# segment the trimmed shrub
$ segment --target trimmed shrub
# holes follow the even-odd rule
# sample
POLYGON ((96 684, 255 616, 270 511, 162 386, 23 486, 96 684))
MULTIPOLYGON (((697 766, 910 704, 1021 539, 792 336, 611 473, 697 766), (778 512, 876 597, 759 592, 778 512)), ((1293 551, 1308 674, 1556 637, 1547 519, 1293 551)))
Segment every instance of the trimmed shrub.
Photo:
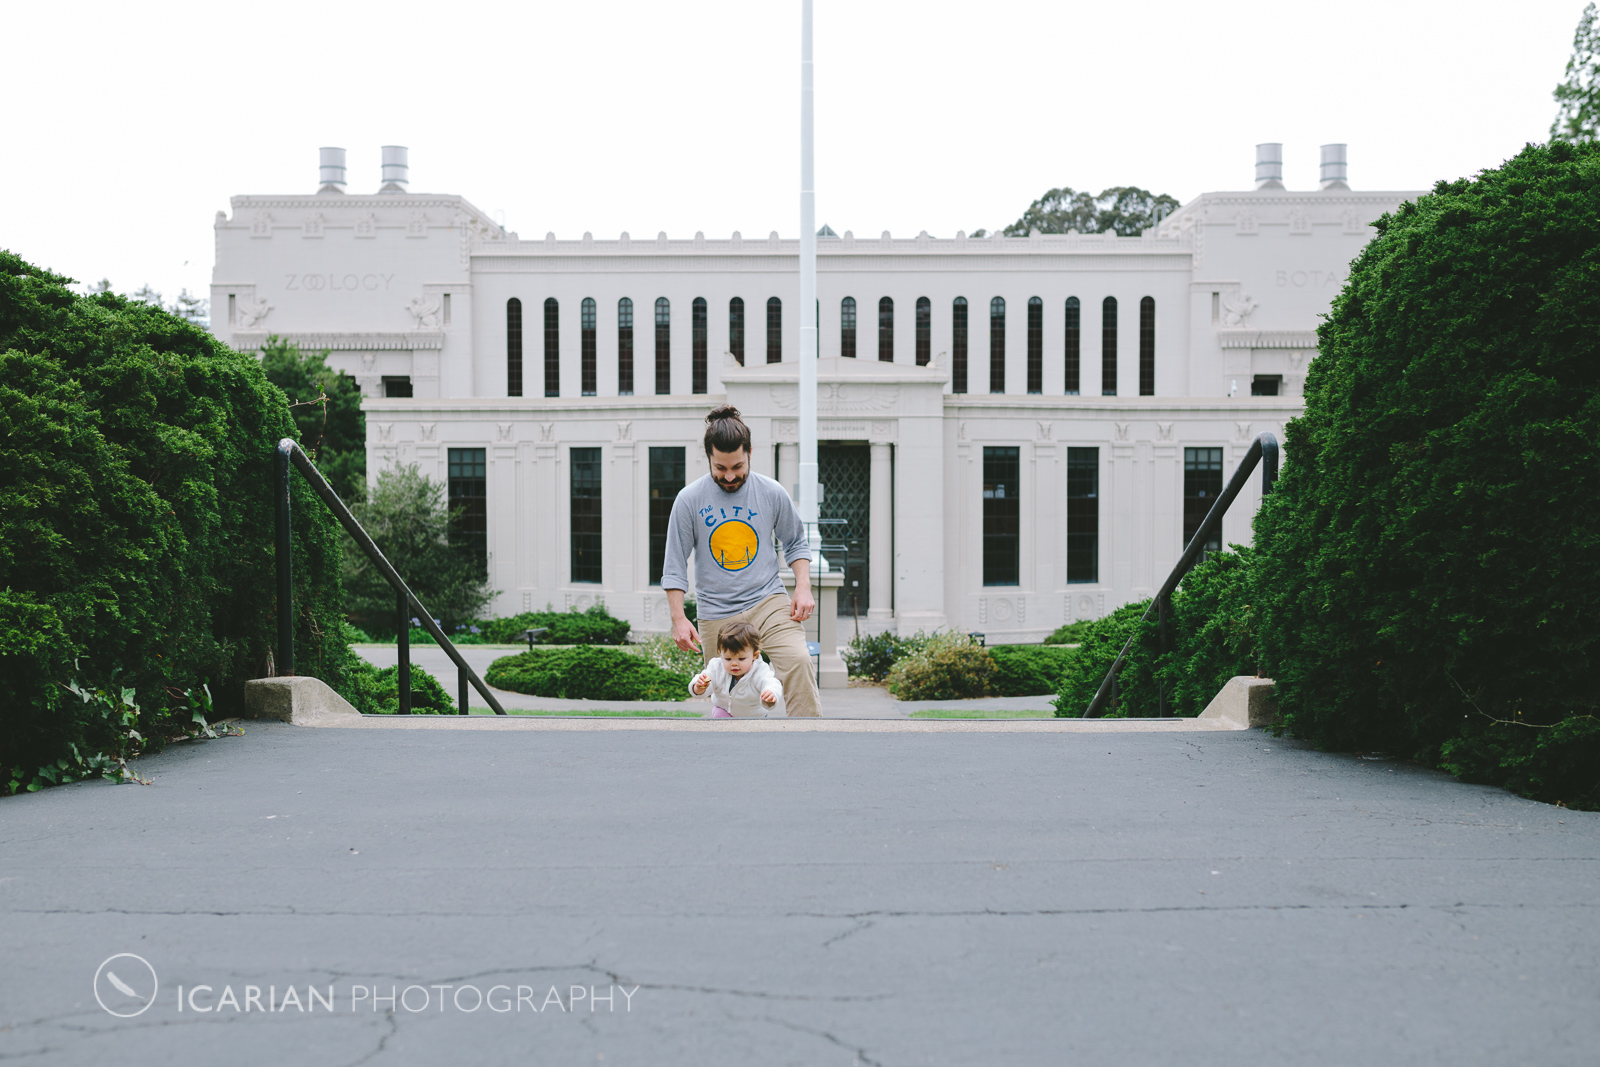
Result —
POLYGON ((928 637, 922 647, 896 661, 886 677, 890 694, 901 700, 937 700, 976 698, 990 695, 990 682, 995 670, 995 661, 984 648, 966 634, 942 633, 928 637))
POLYGON ((1600 677, 1600 521, 1600 330, 1600 144, 1529 146, 1499 168, 1446 184, 1382 219, 1319 331, 1319 352, 1306 377, 1306 414, 1288 425, 1285 473, 1255 521, 1260 571, 1254 628, 1289 731, 1325 747, 1384 750, 1572 806, 1600 807, 1600 772, 1594 723, 1600 677))
POLYGON ((596 603, 585 611, 552 612, 528 612, 507 618, 495 619, 481 624, 484 638, 493 643, 510 643, 522 641, 523 630, 544 627, 548 632, 536 639, 535 644, 562 645, 619 645, 624 644, 631 629, 629 621, 613 618, 603 603, 596 603))
POLYGON ((1062 625, 1044 640, 1042 644, 1049 645, 1080 644, 1093 624, 1093 620, 1080 620, 1062 625))
POLYGON ((913 636, 902 636, 887 632, 878 634, 853 637, 843 656, 848 674, 874 681, 883 681, 896 661, 925 647, 930 639, 929 635, 920 631, 913 636))
POLYGON ((1120 674, 1117 706, 1105 710, 1106 717, 1141 717, 1155 714, 1158 698, 1156 671, 1157 624, 1153 618, 1141 627, 1138 620, 1151 602, 1146 600, 1128 604, 1089 624, 1079 646, 1067 660, 1061 674, 1054 704, 1057 717, 1080 717, 1091 702, 1104 676, 1131 635, 1138 631, 1144 639, 1135 642, 1120 674))
POLYGON ((526 652, 494 660, 484 678, 488 684, 498 688, 529 695, 569 699, 681 701, 688 699, 687 676, 666 671, 633 652, 618 648, 583 646, 526 652))
MULTIPOLYGON (((399 666, 378 669, 363 658, 355 657, 348 671, 350 682, 345 696, 362 714, 399 714, 399 666)), ((431 673, 413 663, 410 668, 413 714, 455 714, 458 709, 455 699, 431 673)), ((473 697, 481 700, 474 691, 473 697)))
POLYGON ((988 650, 996 666, 989 687, 992 696, 1011 696, 1054 695, 1057 691, 1060 678, 1071 658, 1077 650, 1048 647, 1040 645, 991 646, 988 650))
MULTIPOLYGON (((0 736, 0 765, 18 782, 74 751, 126 755, 137 743, 151 749, 189 729, 194 711, 188 696, 208 683, 223 714, 239 705, 245 680, 264 674, 275 636, 272 458, 277 439, 297 433, 285 399, 252 358, 229 350, 201 329, 153 306, 104 293, 85 298, 68 289, 69 280, 31 266, 9 252, 0 252, 0 688, 7 718, 0 736), (138 704, 135 720, 110 732, 85 720, 61 686, 75 678, 83 687, 133 689, 138 704)), ((298 476, 292 480, 297 668, 344 690, 347 656, 340 628, 339 552, 335 521, 298 476)))

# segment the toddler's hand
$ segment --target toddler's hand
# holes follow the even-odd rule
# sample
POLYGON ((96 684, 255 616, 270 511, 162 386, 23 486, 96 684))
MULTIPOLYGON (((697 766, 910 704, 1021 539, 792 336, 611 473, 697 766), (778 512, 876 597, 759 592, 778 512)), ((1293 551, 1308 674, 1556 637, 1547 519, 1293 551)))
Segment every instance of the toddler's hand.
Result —
POLYGON ((696 696, 703 695, 709 686, 709 678, 707 674, 703 673, 695 677, 693 684, 693 691, 696 696))
POLYGON ((770 689, 761 691, 760 698, 762 703, 770 707, 774 705, 776 701, 776 694, 770 689))

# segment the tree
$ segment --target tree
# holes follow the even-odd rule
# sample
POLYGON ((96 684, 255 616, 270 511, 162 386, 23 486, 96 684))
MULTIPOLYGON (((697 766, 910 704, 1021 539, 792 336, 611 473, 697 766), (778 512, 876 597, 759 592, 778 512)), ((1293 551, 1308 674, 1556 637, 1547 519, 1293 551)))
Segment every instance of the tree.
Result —
POLYGON ((1597 17, 1596 4, 1591 0, 1584 9, 1574 35, 1573 53, 1566 68, 1566 78, 1552 93, 1558 104, 1558 112, 1550 131, 1551 140, 1574 142, 1595 140, 1600 134, 1600 27, 1596 26, 1597 17))
POLYGON ((1444 184, 1380 219, 1318 332, 1319 355, 1307 374, 1304 415, 1288 423, 1285 472, 1255 518, 1257 586, 1251 625, 1266 673, 1277 680, 1278 704, 1294 734, 1332 748, 1384 750, 1568 805, 1600 806, 1600 622, 1600 338, 1593 326, 1600 318, 1600 182, 1600 142, 1556 143, 1527 148, 1500 167, 1444 184))
MULTIPOLYGON (((476 620, 494 593, 482 577, 477 554, 448 544, 452 516, 446 506, 444 486, 425 477, 414 464, 383 470, 365 499, 352 504, 352 511, 402 578, 449 634, 456 626, 476 620)), ((375 636, 391 636, 398 630, 396 594, 355 542, 346 537, 343 573, 347 608, 357 625, 375 636)))
POLYGON ((261 366, 268 379, 286 394, 299 430, 301 443, 340 496, 348 502, 360 497, 366 479, 365 422, 359 387, 353 378, 327 367, 326 352, 307 353, 275 336, 269 337, 262 351, 261 366))
POLYGON ((1112 187, 1095 196, 1065 186, 1048 191, 1031 205, 1017 221, 1004 229, 1006 236, 1026 236, 1035 229, 1042 233, 1063 234, 1074 230, 1080 233, 1115 232, 1121 236, 1137 236, 1180 206, 1176 199, 1166 194, 1154 194, 1137 187, 1112 187))

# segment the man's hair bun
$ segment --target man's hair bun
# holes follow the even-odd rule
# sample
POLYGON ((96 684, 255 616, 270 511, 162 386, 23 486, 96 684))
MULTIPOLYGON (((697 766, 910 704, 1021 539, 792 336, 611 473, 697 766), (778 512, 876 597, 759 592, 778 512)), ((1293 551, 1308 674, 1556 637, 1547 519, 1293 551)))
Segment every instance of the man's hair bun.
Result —
POLYGON ((737 408, 731 405, 723 405, 709 413, 706 419, 707 426, 704 437, 704 445, 708 459, 714 450, 725 453, 733 453, 742 450, 748 454, 751 450, 751 436, 749 428, 743 421, 737 408))

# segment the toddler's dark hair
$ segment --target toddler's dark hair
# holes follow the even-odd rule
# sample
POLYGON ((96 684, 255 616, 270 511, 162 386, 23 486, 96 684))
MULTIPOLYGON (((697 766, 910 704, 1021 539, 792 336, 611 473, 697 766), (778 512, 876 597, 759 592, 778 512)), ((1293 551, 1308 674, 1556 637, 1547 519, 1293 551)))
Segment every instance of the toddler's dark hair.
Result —
POLYGON ((742 450, 748 454, 752 449, 750 429, 743 421, 737 408, 731 405, 723 405, 709 413, 705 420, 707 425, 704 437, 704 445, 707 458, 711 456, 713 449, 727 454, 742 450))
POLYGON ((756 627, 746 621, 736 621, 719 630, 717 643, 719 651, 737 652, 748 650, 754 654, 760 654, 760 633, 756 627))

